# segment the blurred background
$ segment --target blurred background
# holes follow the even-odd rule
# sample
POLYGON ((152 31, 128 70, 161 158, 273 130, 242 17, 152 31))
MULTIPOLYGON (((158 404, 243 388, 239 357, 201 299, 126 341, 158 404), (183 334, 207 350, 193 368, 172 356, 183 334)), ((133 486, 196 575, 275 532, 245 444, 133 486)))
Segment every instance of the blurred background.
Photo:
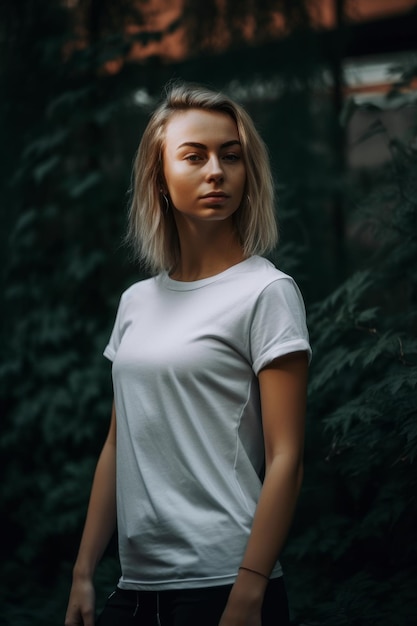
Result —
MULTIPOLYGON (((0 602, 0 624, 18 626, 63 624, 72 569, 82 528, 94 466, 108 427, 112 395, 109 363, 102 357, 122 290, 144 276, 123 244, 132 161, 144 127, 168 80, 183 79, 225 91, 248 108, 269 148, 276 183, 281 242, 270 258, 297 279, 305 297, 314 355, 310 377, 305 480, 295 520, 282 560, 288 585, 293 626, 414 626, 417 622, 417 468, 417 2, 413 0, 130 0, 3 0, 0 7, 1 163, 0 220, 1 290, 0 432, 2 544, 0 602)), ((113 542, 97 572, 97 604, 100 609, 118 577, 117 545, 113 542)))

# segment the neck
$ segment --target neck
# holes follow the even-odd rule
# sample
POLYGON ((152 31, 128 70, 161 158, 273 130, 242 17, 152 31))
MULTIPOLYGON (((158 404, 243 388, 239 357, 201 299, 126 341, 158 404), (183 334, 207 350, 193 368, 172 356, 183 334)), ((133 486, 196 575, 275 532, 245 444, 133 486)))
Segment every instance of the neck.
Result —
POLYGON ((224 228, 224 224, 214 222, 209 225, 206 224, 204 230, 189 224, 187 228, 183 227, 178 228, 180 243, 180 259, 178 264, 171 273, 171 279, 185 281, 194 281, 213 276, 244 260, 245 258, 242 247, 233 228, 224 228))

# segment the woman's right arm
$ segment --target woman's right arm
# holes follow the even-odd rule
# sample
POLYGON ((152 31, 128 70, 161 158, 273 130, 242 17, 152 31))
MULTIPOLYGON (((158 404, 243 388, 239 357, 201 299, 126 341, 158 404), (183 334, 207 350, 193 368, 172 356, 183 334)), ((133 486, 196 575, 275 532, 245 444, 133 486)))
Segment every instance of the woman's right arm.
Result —
POLYGON ((93 578, 95 569, 103 554, 114 532, 116 525, 116 418, 115 409, 113 405, 109 431, 98 461, 92 486, 86 520, 78 554, 73 570, 73 579, 64 626, 94 626, 95 594, 93 584, 93 578))

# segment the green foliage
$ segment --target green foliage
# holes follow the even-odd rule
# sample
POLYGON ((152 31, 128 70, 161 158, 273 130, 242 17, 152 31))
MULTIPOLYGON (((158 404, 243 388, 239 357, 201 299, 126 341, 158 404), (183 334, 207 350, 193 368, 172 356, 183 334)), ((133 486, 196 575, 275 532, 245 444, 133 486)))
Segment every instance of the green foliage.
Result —
MULTIPOLYGON (((96 459, 108 426, 111 404, 110 372, 101 355, 108 337, 121 289, 136 278, 120 248, 125 216, 125 191, 129 183, 129 167, 133 152, 113 155, 112 134, 127 132, 129 115, 124 92, 112 81, 96 81, 94 63, 86 64, 87 52, 60 63, 68 26, 63 10, 50 5, 22 27, 21 39, 37 36, 30 77, 26 80, 20 69, 28 57, 19 35, 7 70, 1 80, 13 82, 3 134, 12 146, 18 145, 13 164, 3 163, 3 206, 7 206, 7 239, 4 248, 4 287, 2 291, 2 359, 0 370, 2 425, 0 452, 2 463, 1 504, 4 512, 3 529, 7 540, 2 560, 2 579, 8 582, 1 592, 2 618, 13 624, 61 624, 70 582, 70 572, 80 534, 96 459), (102 93, 112 89, 111 101, 102 93), (36 86, 31 80, 36 72, 36 86)), ((103 577, 98 573, 99 584, 104 588, 103 577)))
MULTIPOLYGON (((2 557, 1 624, 62 624, 73 563, 84 518, 92 474, 107 429, 111 400, 110 372, 102 356, 122 289, 142 275, 130 265, 122 245, 131 161, 149 110, 134 100, 139 89, 151 99, 173 72, 190 79, 216 82, 244 100, 269 145, 277 177, 282 245, 273 257, 284 270, 294 273, 306 296, 314 355, 311 372, 305 483, 295 523, 283 560, 295 619, 313 625, 346 625, 411 626, 415 615, 416 509, 417 383, 416 298, 417 276, 417 169, 415 140, 389 142, 392 159, 383 167, 350 179, 336 167, 334 137, 337 119, 329 103, 316 102, 322 65, 307 32, 303 41, 290 39, 284 48, 251 49, 251 73, 245 64, 236 68, 236 52, 225 56, 219 72, 219 59, 200 58, 172 69, 156 63, 126 68, 114 77, 99 72, 103 60, 126 54, 126 41, 111 28, 122 19, 122 5, 104 15, 101 34, 91 14, 90 45, 63 59, 62 51, 74 35, 68 15, 58 3, 42 2, 41 12, 31 0, 9 4, 8 66, 3 63, 1 79, 9 96, 0 117, 6 151, 2 157, 2 201, 1 244, 4 287, 1 291, 3 359, 0 364, 2 484, 0 494, 6 543, 2 557), (333 204, 343 194, 347 213, 356 218, 353 239, 341 242, 333 226, 333 204), (242 78, 231 82, 229 66, 242 78)), ((119 576, 114 544, 97 572, 99 606, 119 576)), ((309 24, 300 1, 287 8, 295 24, 305 27, 309 24)), ((377 119, 361 140, 367 141, 376 133, 386 137, 384 125, 377 119)), ((344 112, 345 123, 356 110, 353 103, 344 112)), ((213 4, 198 3, 203 13, 213 11, 213 4)), ((256 11, 260 26, 269 7, 256 11)), ((240 16, 234 16, 234 30, 241 28, 240 16)), ((414 75, 407 66, 404 81, 414 75)), ((187 17, 193 25, 199 12, 187 17)))
MULTIPOLYGON (((372 181, 367 181, 367 192, 360 183, 351 197, 356 206, 357 239, 365 232, 364 240, 371 249, 363 258, 364 269, 355 272, 327 297, 310 307, 310 328, 314 352, 309 399, 309 433, 307 437, 306 487, 300 502, 299 517, 286 553, 293 582, 298 612, 316 623, 332 626, 368 624, 410 626, 414 624, 417 607, 415 592, 417 544, 414 528, 417 522, 417 339, 417 151, 412 137, 408 144, 391 141, 391 161, 372 173, 372 181), (305 584, 312 586, 306 594, 305 584)), ((380 121, 372 126, 385 133, 380 121)), ((372 132, 364 134, 363 142, 371 137, 372 132)))

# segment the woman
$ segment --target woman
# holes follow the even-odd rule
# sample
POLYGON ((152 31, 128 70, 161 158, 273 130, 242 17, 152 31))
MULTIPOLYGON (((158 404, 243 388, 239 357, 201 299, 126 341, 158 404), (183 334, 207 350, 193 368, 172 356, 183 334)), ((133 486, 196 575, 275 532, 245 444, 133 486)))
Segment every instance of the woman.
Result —
POLYGON ((122 296, 110 341, 104 353, 113 363, 114 404, 109 432, 97 465, 84 531, 74 570, 65 626, 92 626, 94 607, 93 573, 117 524, 122 577, 98 621, 99 626, 150 625, 173 626, 288 626, 287 600, 278 558, 291 521, 301 483, 307 370, 310 353, 302 298, 293 280, 259 255, 276 243, 272 182, 266 150, 247 113, 229 98, 201 87, 182 85, 173 87, 153 115, 142 138, 134 167, 134 192, 130 210, 130 234, 141 258, 156 276, 133 285, 122 296))

